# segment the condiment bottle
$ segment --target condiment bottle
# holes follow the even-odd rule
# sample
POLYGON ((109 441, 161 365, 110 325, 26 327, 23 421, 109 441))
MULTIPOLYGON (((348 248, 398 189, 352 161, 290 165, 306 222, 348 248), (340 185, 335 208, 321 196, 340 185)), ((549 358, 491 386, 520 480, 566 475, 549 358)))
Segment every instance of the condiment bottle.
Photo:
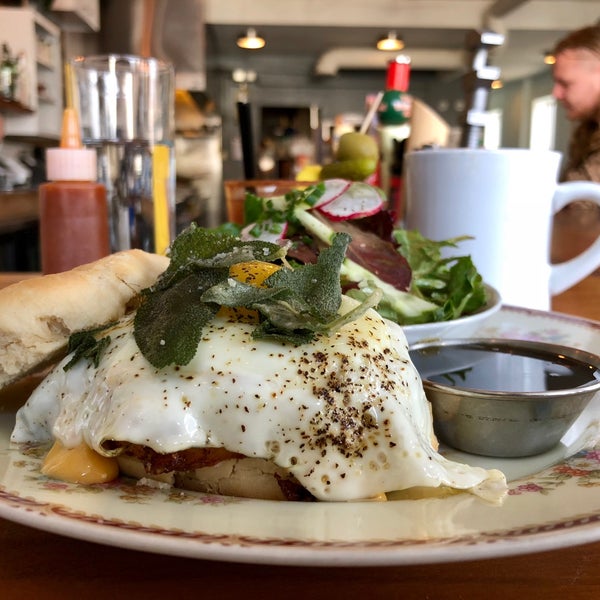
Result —
POLYGON ((77 116, 73 109, 68 108, 64 110, 60 147, 48 149, 46 153, 46 171, 48 182, 39 186, 41 266, 44 274, 61 272, 98 259, 110 254, 109 220, 105 186, 96 181, 97 173, 96 151, 82 147, 77 116))
POLYGON ((411 101, 410 97, 407 93, 410 80, 410 75, 411 61, 409 57, 404 55, 399 55, 394 60, 389 61, 386 76, 386 87, 378 112, 380 123, 385 126, 392 125, 392 126, 406 124, 410 118, 411 101))

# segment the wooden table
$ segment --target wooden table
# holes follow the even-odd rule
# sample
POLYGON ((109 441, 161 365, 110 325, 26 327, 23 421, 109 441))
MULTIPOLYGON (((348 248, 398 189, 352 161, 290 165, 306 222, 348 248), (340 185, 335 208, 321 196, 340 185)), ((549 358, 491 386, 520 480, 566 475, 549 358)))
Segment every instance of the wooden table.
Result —
MULTIPOLYGON (((150 554, 88 543, 33 529, 0 519, 0 599, 53 598, 168 598, 301 598, 305 600, 314 598, 367 599, 371 598, 465 599, 507 600, 512 598, 587 600, 600 597, 600 542, 548 552, 505 558, 441 564, 374 568, 336 568, 264 566, 195 560, 150 554)), ((566 313, 600 320, 600 275, 593 275, 554 299, 553 308, 566 313)), ((0 274, 0 286, 21 276, 0 274)))

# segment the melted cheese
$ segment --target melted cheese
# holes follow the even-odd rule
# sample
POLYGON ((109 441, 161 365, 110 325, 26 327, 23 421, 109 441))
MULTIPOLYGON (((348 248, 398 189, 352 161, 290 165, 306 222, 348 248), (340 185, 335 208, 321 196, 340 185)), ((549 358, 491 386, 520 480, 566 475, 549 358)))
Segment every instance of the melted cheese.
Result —
MULTIPOLYGON (((430 411, 418 373, 409 358, 406 340, 400 327, 381 318, 374 310, 328 337, 323 336, 311 344, 296 346, 252 339, 253 325, 217 317, 205 328, 196 356, 188 365, 157 370, 145 360, 134 341, 131 321, 124 321, 109 332, 112 340, 97 369, 83 361, 65 373, 61 363, 42 383, 19 412, 12 438, 16 443, 59 439, 68 449, 84 443, 101 455, 111 456, 107 443, 115 440, 147 446, 162 454, 194 447, 220 447, 252 457, 263 457, 292 472, 304 487, 320 500, 348 500, 370 498, 385 492, 421 486, 467 489, 496 500, 506 491, 502 474, 449 461, 436 452, 430 411)), ((354 304, 345 298, 342 313, 354 304)))
POLYGON ((117 477, 119 473, 117 458, 103 456, 91 449, 84 442, 72 448, 67 448, 57 439, 46 456, 42 466, 41 472, 47 476, 69 482, 86 484, 103 483, 111 481, 117 477))

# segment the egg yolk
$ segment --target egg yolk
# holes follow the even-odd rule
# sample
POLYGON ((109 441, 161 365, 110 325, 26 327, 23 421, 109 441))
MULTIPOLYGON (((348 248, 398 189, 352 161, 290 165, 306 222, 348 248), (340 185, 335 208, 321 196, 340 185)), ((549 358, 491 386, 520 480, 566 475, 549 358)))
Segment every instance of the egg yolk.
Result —
POLYGON ((230 267, 229 272, 230 277, 244 283, 258 287, 265 287, 264 282, 268 277, 281 268, 280 266, 270 263, 259 261, 249 261, 235 264, 230 267))
POLYGON ((115 479, 119 473, 117 458, 104 457, 93 450, 83 443, 73 448, 67 448, 57 439, 45 458, 41 471, 45 475, 63 481, 86 484, 104 483, 115 479))
MULTIPOLYGON (((229 269, 229 275, 232 279, 257 287, 265 287, 264 282, 268 277, 281 268, 280 266, 265 262, 259 261, 248 261, 232 265, 229 269)), ((251 323, 258 322, 258 312, 254 310, 241 307, 237 308, 222 307, 217 315, 236 321, 249 322, 251 323)))

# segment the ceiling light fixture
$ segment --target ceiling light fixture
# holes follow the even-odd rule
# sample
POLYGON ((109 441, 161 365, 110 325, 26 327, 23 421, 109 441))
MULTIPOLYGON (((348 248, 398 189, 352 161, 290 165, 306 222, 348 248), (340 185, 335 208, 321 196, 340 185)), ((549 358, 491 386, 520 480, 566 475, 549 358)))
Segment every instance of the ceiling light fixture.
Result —
POLYGON ((241 36, 237 39, 237 43, 238 47, 245 49, 259 49, 264 47, 266 43, 265 39, 257 35, 255 28, 248 28, 245 34, 241 36))
POLYGON ((390 30, 386 37, 380 38, 377 42, 377 49, 385 51, 398 51, 404 49, 404 43, 402 39, 398 38, 396 32, 390 30))

